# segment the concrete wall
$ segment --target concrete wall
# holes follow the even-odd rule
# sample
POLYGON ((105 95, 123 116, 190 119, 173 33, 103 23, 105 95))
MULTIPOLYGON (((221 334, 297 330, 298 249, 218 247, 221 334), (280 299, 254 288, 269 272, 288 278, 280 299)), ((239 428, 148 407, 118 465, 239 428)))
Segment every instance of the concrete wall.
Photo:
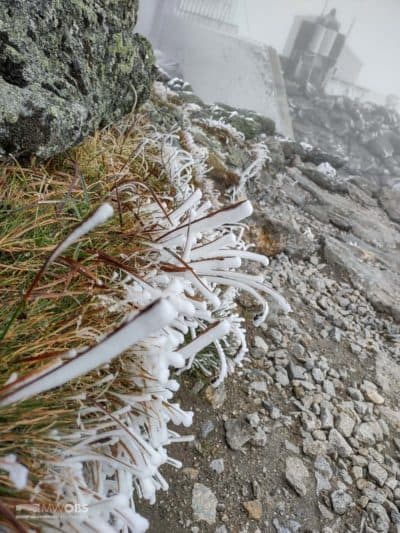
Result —
POLYGON ((181 63, 185 77, 192 85, 196 93, 208 103, 221 102, 237 107, 250 109, 271 118, 276 122, 278 131, 289 136, 293 135, 289 113, 287 105, 286 92, 280 68, 279 58, 274 50, 265 45, 251 42, 232 36, 225 35, 208 30, 196 31, 192 28, 187 28, 188 33, 184 52, 181 57, 181 63), (203 46, 206 41, 207 47, 203 46))
MULTIPOLYGON (((220 102, 237 107, 247 108, 275 120, 279 132, 292 138, 293 133, 286 95, 286 90, 281 71, 279 58, 275 50, 262 43, 254 42, 226 33, 206 27, 203 22, 199 23, 190 18, 180 16, 175 13, 178 5, 175 0, 160 3, 165 7, 156 6, 156 19, 148 35, 154 46, 158 48, 168 57, 178 62, 185 78, 193 87, 195 92, 208 103, 220 102)), ((154 5, 155 0, 146 0, 154 5)))

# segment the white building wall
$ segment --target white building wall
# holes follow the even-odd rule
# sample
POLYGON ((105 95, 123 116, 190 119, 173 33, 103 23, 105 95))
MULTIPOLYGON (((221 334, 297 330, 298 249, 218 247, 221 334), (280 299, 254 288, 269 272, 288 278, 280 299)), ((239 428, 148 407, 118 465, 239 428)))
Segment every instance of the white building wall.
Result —
MULTIPOLYGON (((285 135, 292 137, 293 133, 287 100, 285 86, 280 68, 279 58, 275 50, 264 44, 240 38, 231 32, 224 31, 232 21, 231 15, 218 23, 223 25, 217 29, 211 24, 204 23, 206 17, 192 12, 190 17, 182 16, 182 7, 195 9, 200 0, 190 5, 187 0, 182 5, 181 0, 160 0, 153 12, 155 16, 148 36, 155 47, 161 50, 166 57, 179 63, 183 76, 193 87, 195 92, 207 103, 218 102, 255 111, 274 120, 278 131, 285 135), (170 7, 173 1, 175 6, 170 7)), ((152 3, 156 0, 146 0, 152 3)))

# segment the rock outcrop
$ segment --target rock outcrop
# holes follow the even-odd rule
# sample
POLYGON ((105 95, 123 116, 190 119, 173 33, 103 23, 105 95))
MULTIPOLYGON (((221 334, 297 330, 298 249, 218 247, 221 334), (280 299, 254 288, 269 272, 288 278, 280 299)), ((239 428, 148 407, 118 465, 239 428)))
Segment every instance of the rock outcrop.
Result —
POLYGON ((384 176, 400 176, 400 118, 397 112, 376 104, 359 102, 343 96, 334 96, 323 94, 313 94, 307 93, 295 84, 288 83, 288 91, 296 140, 307 142, 341 158, 346 162, 349 172, 353 174, 367 174, 380 179, 384 176))
MULTIPOLYGON (((220 189, 239 184, 243 175, 249 175, 249 168, 256 168, 262 144, 268 148, 268 158, 259 178, 247 180, 247 192, 255 208, 254 220, 261 233, 260 238, 264 251, 269 255, 284 254, 295 260, 308 259, 314 255, 318 256, 332 268, 350 281, 353 286, 363 294, 376 310, 387 314, 398 322, 400 318, 400 263, 398 251, 400 247, 400 198, 399 178, 383 174, 383 164, 381 178, 374 174, 352 175, 349 171, 350 161, 336 154, 328 155, 329 145, 314 147, 304 142, 295 142, 273 135, 273 129, 269 130, 266 120, 251 112, 206 105, 191 92, 189 85, 174 79, 168 82, 165 97, 174 103, 174 114, 167 107, 162 115, 162 123, 168 122, 168 127, 176 120, 183 125, 190 115, 193 138, 209 150, 208 166, 210 170, 208 175, 220 189)), ((364 131, 371 131, 375 115, 364 114, 365 126, 364 131)), ((159 84, 156 92, 163 93, 163 85, 159 84)), ((393 120, 400 120, 397 114, 392 114, 393 120)))
POLYGON ((97 128, 112 123, 131 111, 134 106, 143 102, 149 93, 154 71, 151 47, 143 37, 134 33, 137 16, 138 0, 122 0, 111 2, 107 0, 60 0, 56 2, 48 2, 44 0, 0 0, 0 156, 4 157, 10 154, 15 157, 34 155, 46 158, 80 142, 84 137, 97 128))

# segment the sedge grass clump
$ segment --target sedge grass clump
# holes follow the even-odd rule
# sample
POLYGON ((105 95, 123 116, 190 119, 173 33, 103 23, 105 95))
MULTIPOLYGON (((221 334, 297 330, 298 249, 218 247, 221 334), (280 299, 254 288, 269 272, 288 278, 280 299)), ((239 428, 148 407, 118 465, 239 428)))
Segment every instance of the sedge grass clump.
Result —
POLYGON ((243 322, 234 305, 237 291, 248 291, 261 306, 255 321, 258 325, 267 315, 269 297, 288 310, 287 303, 258 277, 241 272, 242 264, 251 260, 267 266, 267 258, 249 251, 243 239, 242 221, 253 212, 250 203, 243 198, 219 208, 192 184, 205 176, 208 152, 195 144, 190 132, 160 133, 143 114, 135 114, 118 127, 99 132, 63 157, 25 167, 14 164, 1 166, 0 229, 0 503, 0 523, 23 530, 52 528, 68 531, 145 531, 148 522, 134 511, 138 497, 155 502, 157 490, 169 488, 159 468, 164 464, 181 465, 168 455, 168 444, 189 439, 171 430, 169 423, 188 427, 192 422, 192 412, 184 412, 173 399, 179 387, 179 373, 192 368, 198 354, 207 349, 215 354, 213 382, 217 387, 243 358, 247 351, 243 322), (47 513, 21 518, 16 509, 21 503, 37 505, 47 513))

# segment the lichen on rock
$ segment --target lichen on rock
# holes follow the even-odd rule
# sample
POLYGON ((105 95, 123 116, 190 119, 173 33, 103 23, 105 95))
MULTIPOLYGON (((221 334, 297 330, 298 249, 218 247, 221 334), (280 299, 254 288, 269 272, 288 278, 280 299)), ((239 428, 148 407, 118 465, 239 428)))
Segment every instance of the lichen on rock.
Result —
POLYGON ((154 61, 151 47, 144 37, 133 33, 137 18, 138 0, 59 0, 50 3, 44 0, 0 0, 0 156, 5 157, 10 154, 16 157, 34 155, 46 158, 62 151, 78 143, 95 129, 112 123, 131 111, 134 106, 140 104, 148 97, 154 74, 154 61))

